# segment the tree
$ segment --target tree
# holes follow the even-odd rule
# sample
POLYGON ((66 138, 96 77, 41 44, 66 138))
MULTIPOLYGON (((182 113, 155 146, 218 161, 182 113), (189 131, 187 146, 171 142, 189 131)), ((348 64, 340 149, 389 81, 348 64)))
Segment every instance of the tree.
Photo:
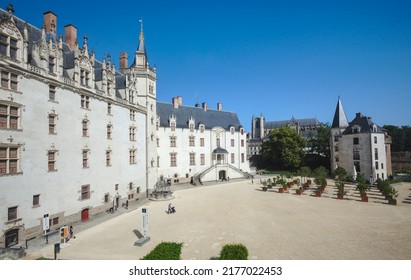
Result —
POLYGON ((288 127, 281 127, 281 128, 272 130, 268 140, 263 143, 262 148, 262 153, 263 159, 265 163, 273 168, 277 169, 286 170, 294 170, 298 168, 301 164, 304 154, 303 149, 306 145, 305 140, 294 130, 288 127))
POLYGON ((404 126, 400 127, 392 125, 384 125, 383 128, 387 131, 389 136, 391 136, 392 140, 391 148, 392 152, 411 151, 411 127, 409 126, 404 126))

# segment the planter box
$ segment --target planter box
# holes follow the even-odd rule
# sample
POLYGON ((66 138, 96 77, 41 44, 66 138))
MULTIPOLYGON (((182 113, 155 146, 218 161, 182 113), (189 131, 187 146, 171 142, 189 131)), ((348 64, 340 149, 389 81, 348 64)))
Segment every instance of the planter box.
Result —
POLYGON ((344 194, 337 194, 337 199, 343 200, 344 198, 344 194))
POLYGON ((281 193, 285 192, 284 191, 284 188, 279 188, 278 192, 281 193))
POLYGON ((267 187, 262 187, 262 191, 267 191, 267 187))
POLYGON ((364 195, 365 196, 361 196, 361 201, 364 202, 368 202, 368 196, 364 195))
POLYGON ((297 189, 296 192, 297 195, 301 195, 302 194, 302 190, 301 189, 297 189))
POLYGON ((388 200, 388 204, 393 205, 397 205, 397 199, 391 198, 389 199, 388 200))
POLYGON ((322 193, 318 191, 316 191, 315 194, 316 197, 321 197, 321 195, 322 193))

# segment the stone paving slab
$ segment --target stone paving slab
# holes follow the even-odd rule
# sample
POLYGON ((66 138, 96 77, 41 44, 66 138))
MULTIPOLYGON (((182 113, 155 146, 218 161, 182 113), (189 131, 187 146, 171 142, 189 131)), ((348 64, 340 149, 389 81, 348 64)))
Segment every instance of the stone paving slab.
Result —
MULTIPOLYGON (((223 245, 230 243, 243 243, 248 249, 250 259, 260 260, 277 259, 291 260, 364 259, 411 259, 411 204, 401 202, 411 195, 411 184, 403 183, 396 188, 400 191, 399 205, 395 206, 379 203, 362 203, 356 200, 340 200, 324 197, 318 198, 308 195, 280 194, 273 191, 263 192, 257 180, 252 184, 249 180, 218 183, 220 184, 191 188, 182 187, 174 192, 175 199, 171 201, 177 210, 177 214, 167 215, 165 212, 170 201, 145 201, 134 210, 130 210, 77 233, 76 238, 69 241, 69 245, 58 254, 59 259, 85 260, 90 259, 137 260, 144 256, 162 241, 183 242, 182 259, 207 260, 218 256, 223 245), (133 246, 138 237, 135 232, 141 230, 141 209, 144 205, 149 210, 149 235, 151 239, 143 247, 133 246)), ((53 246, 51 245, 31 253, 31 257, 40 255, 46 258, 54 258, 53 246)))

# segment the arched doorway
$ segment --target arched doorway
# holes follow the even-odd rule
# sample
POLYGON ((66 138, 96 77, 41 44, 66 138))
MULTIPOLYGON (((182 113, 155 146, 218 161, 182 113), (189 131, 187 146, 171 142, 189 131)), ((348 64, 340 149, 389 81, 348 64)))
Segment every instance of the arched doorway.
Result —
POLYGON ((226 171, 225 170, 221 170, 220 172, 219 170, 219 180, 221 181, 222 180, 226 180, 227 179, 226 176, 226 171))
POLYGON ((83 209, 81 213, 81 221, 83 222, 88 221, 89 217, 89 209, 83 209))
POLYGON ((5 242, 6 248, 8 248, 10 247, 18 244, 18 238, 19 230, 17 229, 11 229, 13 230, 9 230, 5 235, 5 242))

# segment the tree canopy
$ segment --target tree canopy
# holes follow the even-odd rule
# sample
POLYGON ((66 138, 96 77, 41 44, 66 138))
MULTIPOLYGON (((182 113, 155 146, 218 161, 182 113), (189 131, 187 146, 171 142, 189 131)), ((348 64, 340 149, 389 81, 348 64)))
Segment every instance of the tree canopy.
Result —
POLYGON ((303 148, 307 146, 304 138, 291 128, 287 126, 272 130, 268 140, 262 143, 262 154, 264 163, 274 169, 285 170, 295 170, 300 167, 304 154, 303 148))

